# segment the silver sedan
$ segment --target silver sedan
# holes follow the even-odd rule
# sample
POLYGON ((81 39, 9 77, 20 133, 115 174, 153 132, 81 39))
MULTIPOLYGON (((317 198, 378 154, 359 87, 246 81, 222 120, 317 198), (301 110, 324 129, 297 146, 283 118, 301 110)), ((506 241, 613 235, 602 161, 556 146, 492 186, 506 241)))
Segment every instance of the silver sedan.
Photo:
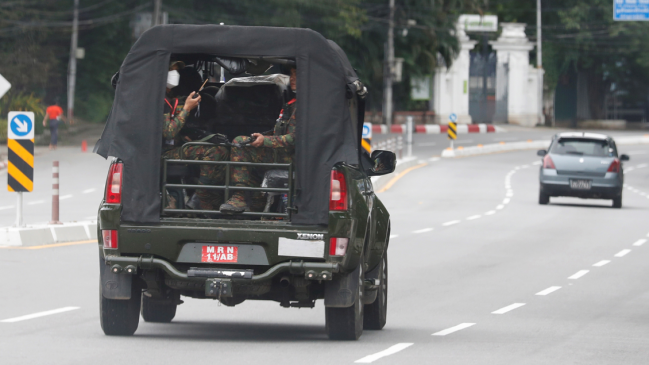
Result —
POLYGON ((614 140, 610 137, 605 135, 592 133, 571 133, 559 133, 553 137, 549 150, 538 150, 537 155, 543 157, 539 178, 540 182, 539 204, 549 204, 550 197, 563 196, 596 199, 612 199, 614 208, 622 208, 622 191, 624 179, 622 161, 629 161, 629 156, 623 154, 618 157, 618 151, 614 140))

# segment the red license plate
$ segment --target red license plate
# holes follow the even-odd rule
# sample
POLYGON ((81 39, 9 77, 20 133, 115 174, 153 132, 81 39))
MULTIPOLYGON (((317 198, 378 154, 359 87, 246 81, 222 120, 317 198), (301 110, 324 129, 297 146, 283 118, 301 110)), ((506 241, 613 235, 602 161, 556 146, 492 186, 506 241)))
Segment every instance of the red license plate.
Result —
POLYGON ((226 246, 204 245, 202 248, 202 253, 201 262, 216 263, 236 263, 238 259, 238 247, 234 246, 226 246))

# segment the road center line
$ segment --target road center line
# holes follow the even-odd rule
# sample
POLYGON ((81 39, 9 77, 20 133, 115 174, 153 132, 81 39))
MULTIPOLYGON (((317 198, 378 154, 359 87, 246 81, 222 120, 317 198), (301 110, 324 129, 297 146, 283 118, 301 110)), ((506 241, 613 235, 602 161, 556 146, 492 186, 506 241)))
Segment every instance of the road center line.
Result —
POLYGON ((12 205, 10 206, 4 206, 0 207, 0 210, 12 209, 15 207, 12 205))
POLYGON ((89 188, 91 189, 87 189, 82 192, 84 194, 91 193, 97 190, 94 188, 89 188))
POLYGON ((495 208, 499 210, 504 208, 504 205, 499 205, 495 208))
POLYGON ((613 256, 618 257, 622 257, 626 255, 632 251, 629 249, 626 249, 622 250, 613 256))
POLYGON ((462 323, 460 324, 443 330, 432 334, 434 336, 445 336, 452 333, 468 328, 476 324, 474 323, 462 323))
POLYGON ((581 270, 569 277, 567 278, 575 280, 580 278, 585 275, 590 271, 588 270, 581 270))
POLYGON ((434 230, 434 228, 427 228, 419 230, 418 230, 411 232, 414 233, 422 233, 429 232, 434 230))
POLYGON ((67 194, 69 195, 64 195, 59 197, 59 200, 62 200, 70 198, 74 195, 71 194, 67 194))
POLYGON ((640 239, 634 243, 633 242, 633 246, 642 246, 645 242, 646 244, 647 239, 640 239))
POLYGON ((44 200, 37 200, 39 201, 35 201, 27 203, 28 205, 32 205, 41 204, 45 202, 44 200))
POLYGON ((460 221, 458 220, 452 220, 454 221, 450 221, 442 224, 444 226, 449 226, 460 223, 460 221))
POLYGON ((525 303, 515 303, 497 310, 491 313, 494 314, 504 314, 512 310, 516 309, 525 305, 525 303))
POLYGON ((387 356, 392 355, 405 349, 413 345, 413 343, 399 343, 385 350, 365 357, 355 361, 355 363, 371 363, 379 359, 387 356))
POLYGON ((481 218, 481 215, 473 215, 475 216, 468 217, 467 220, 473 220, 481 218))
POLYGON ((496 213, 496 211, 492 210, 490 211, 489 211, 483 214, 488 215, 492 215, 496 213))
POLYGON ((547 295, 549 294, 562 288, 559 286, 552 286, 537 293, 534 295, 543 296, 547 295))
POLYGON ((394 235, 390 235, 389 239, 390 237, 390 239, 395 238, 397 238, 399 236, 395 234, 394 235))
POLYGON ((0 321, 0 322, 5 323, 12 323, 32 319, 50 315, 61 313, 78 309, 81 307, 64 307, 58 309, 36 313, 18 317, 7 319, 0 321))
POLYGON ((595 267, 601 267, 611 262, 609 261, 611 260, 602 260, 592 265, 595 267))
POLYGON ((511 200, 510 198, 506 198, 503 200, 503 204, 508 204, 511 200))

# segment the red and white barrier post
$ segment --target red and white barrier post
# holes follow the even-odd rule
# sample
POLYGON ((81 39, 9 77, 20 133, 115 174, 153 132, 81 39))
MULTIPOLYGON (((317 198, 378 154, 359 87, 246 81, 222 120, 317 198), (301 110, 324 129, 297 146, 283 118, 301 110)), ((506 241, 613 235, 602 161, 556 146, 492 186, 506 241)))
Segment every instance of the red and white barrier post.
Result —
POLYGON ((53 161, 53 166, 52 170, 53 174, 52 199, 52 219, 50 224, 62 224, 59 220, 59 161, 53 161))

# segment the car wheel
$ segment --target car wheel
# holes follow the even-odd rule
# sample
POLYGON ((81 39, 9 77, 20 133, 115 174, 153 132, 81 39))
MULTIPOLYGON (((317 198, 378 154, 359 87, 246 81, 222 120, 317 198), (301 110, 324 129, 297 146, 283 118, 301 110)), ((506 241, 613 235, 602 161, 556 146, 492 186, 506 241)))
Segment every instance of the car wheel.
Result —
POLYGON ((141 312, 142 318, 147 322, 151 322, 168 323, 172 321, 176 313, 177 305, 169 302, 169 300, 162 301, 153 299, 145 295, 142 295, 141 312))
POLYGON ((622 196, 620 195, 619 197, 615 198, 613 198, 613 208, 622 208, 622 196))
POLYGON ((376 300, 371 304, 365 305, 364 322, 364 329, 371 330, 380 330, 385 326, 387 317, 388 284, 388 265, 387 252, 386 252, 380 263, 379 286, 376 300))
POLYGON ((541 191, 539 193, 539 204, 543 205, 547 205, 549 203, 550 199, 549 195, 546 194, 541 191))
POLYGON ((103 289, 100 284, 100 321, 101 327, 106 335, 115 336, 130 336, 134 334, 138 327, 139 321, 141 298, 141 290, 136 280, 133 280, 131 287, 131 298, 127 300, 117 300, 105 298, 102 293, 103 289))
POLYGON ((363 293, 364 274, 363 269, 364 264, 361 260, 357 269, 348 275, 353 275, 354 279, 358 280, 358 288, 354 294, 354 302, 352 306, 345 308, 325 307, 326 328, 329 339, 336 340, 357 340, 361 335, 363 331, 363 318, 364 314, 363 293))

